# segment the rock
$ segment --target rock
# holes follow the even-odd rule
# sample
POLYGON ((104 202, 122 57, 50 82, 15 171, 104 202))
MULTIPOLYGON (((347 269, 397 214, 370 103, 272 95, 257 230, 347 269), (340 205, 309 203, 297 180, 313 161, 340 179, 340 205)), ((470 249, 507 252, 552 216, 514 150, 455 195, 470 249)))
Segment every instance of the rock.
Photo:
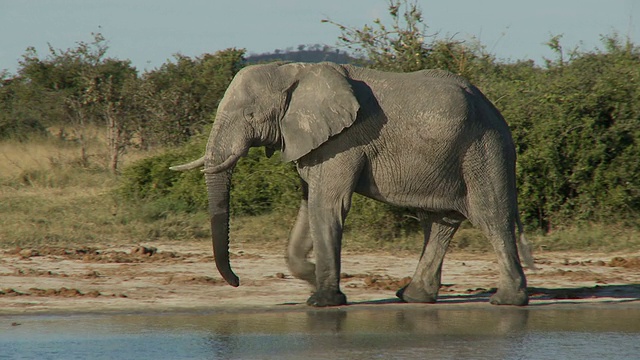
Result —
POLYGON ((90 291, 84 294, 84 296, 91 297, 96 298, 94 297, 99 297, 101 295, 99 291, 95 290, 91 291, 90 291))
POLYGON ((131 250, 131 254, 134 255, 141 255, 152 256, 157 253, 157 248, 153 247, 137 246, 131 250))
POLYGON ((39 254, 37 250, 33 249, 24 249, 20 251, 19 254, 22 258, 29 258, 35 256, 39 256, 39 254))
POLYGON ((69 289, 64 287, 60 289, 58 294, 59 296, 68 297, 75 297, 82 296, 82 295, 79 290, 75 289, 69 289))

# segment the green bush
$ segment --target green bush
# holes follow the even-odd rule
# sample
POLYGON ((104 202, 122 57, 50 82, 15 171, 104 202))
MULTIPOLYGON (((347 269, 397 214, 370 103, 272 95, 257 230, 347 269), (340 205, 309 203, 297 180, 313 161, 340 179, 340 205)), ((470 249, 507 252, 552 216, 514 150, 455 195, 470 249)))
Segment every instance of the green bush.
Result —
MULTIPOLYGON (((118 193, 127 201, 151 202, 159 214, 171 211, 178 212, 182 211, 191 212, 204 211, 207 207, 207 197, 203 174, 197 170, 178 172, 169 170, 170 166, 185 163, 201 156, 205 148, 205 139, 200 137, 183 148, 169 151, 160 155, 141 160, 126 168, 122 177, 123 181, 118 193)), ((234 170, 231 187, 231 198, 230 211, 232 216, 249 216, 263 214, 276 209, 283 208, 297 207, 300 200, 300 182, 291 164, 283 164, 277 155, 266 159, 261 148, 252 148, 246 157, 240 160, 234 170)))
MULTIPOLYGON (((479 77, 480 86, 498 106, 510 125, 518 152, 517 175, 520 207, 525 224, 548 231, 558 227, 574 225, 583 221, 634 223, 640 210, 640 163, 636 160, 640 152, 640 50, 628 42, 624 43, 614 36, 605 39, 606 49, 580 53, 574 52, 568 61, 560 54, 558 61, 548 61, 546 68, 539 68, 531 62, 521 62, 513 64, 495 64, 492 71, 488 71, 479 77)), ((561 50, 553 40, 550 44, 561 50)))
POLYGON ((266 158, 262 148, 252 148, 246 157, 240 160, 234 171, 231 189, 231 212, 235 215, 260 215, 271 211, 298 207, 301 197, 300 180, 293 165, 281 162, 279 153, 270 158, 266 158))

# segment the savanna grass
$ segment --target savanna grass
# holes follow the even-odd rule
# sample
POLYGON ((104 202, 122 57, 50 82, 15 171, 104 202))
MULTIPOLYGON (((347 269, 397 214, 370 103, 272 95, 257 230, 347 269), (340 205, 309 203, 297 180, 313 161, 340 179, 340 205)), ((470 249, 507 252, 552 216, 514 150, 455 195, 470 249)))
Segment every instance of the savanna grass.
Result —
MULTIPOLYGON (((135 207, 121 202, 115 194, 119 179, 106 170, 106 149, 98 140, 85 147, 86 160, 82 159, 80 145, 74 141, 63 141, 54 137, 39 137, 26 141, 0 141, 0 247, 57 246, 73 244, 79 245, 96 244, 133 244, 150 241, 200 238, 208 234, 207 222, 202 217, 168 213, 149 221, 150 214, 156 210, 144 209, 144 204, 135 207)), ((133 154, 130 158, 142 157, 146 154, 133 154)))

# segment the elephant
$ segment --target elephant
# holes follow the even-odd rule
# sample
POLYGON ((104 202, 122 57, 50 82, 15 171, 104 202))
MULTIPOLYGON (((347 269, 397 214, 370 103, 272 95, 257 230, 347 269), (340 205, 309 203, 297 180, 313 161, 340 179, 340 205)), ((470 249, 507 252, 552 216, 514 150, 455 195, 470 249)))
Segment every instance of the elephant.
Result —
POLYGON ((252 147, 264 147, 267 157, 280 150, 283 162, 293 162, 301 179, 303 193, 295 224, 290 233, 286 253, 287 265, 292 275, 309 283, 314 288, 306 304, 317 307, 345 305, 347 300, 340 287, 342 232, 354 192, 382 202, 415 210, 424 233, 424 245, 414 276, 409 284, 398 291, 397 296, 405 302, 432 303, 436 301, 441 282, 441 270, 445 253, 452 237, 462 222, 467 219, 484 233, 494 248, 499 268, 498 290, 489 298, 492 305, 528 305, 526 280, 521 261, 532 268, 533 262, 529 246, 524 237, 518 209, 515 173, 515 147, 508 125, 500 113, 481 91, 462 77, 443 70, 425 70, 409 73, 391 73, 356 66, 326 63, 272 63, 246 66, 235 75, 220 102, 203 157, 187 164, 170 168, 182 171, 203 167, 208 194, 208 205, 215 262, 220 273, 227 283, 235 287, 240 283, 229 262, 229 194, 232 172, 237 162, 252 147), (308 261, 312 250, 316 262, 308 261))

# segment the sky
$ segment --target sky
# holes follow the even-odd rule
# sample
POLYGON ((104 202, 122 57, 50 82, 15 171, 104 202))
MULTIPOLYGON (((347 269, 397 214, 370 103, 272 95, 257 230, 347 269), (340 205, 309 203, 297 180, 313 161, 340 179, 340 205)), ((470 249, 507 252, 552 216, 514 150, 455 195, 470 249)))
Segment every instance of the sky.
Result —
MULTIPOLYGON (((197 56, 232 47, 246 49, 248 54, 270 52, 276 49, 296 48, 300 44, 324 44, 336 47, 340 31, 336 26, 320 21, 327 18, 344 25, 360 28, 378 18, 389 24, 388 4, 386 0, 108 0, 0 0, 0 69, 14 74, 27 47, 33 46, 41 57, 47 56, 49 43, 55 49, 74 48, 79 41, 90 42, 95 31, 103 34, 109 45, 108 56, 124 60, 128 58, 139 71, 155 69, 178 53, 188 56, 197 56)), ((601 36, 616 32, 624 38, 628 37, 636 44, 640 44, 640 0, 418 0, 429 34, 466 42, 475 38, 500 60, 509 61, 532 59, 538 63, 555 56, 545 44, 554 35, 563 35, 561 43, 565 49, 591 50, 602 47, 601 36)))

